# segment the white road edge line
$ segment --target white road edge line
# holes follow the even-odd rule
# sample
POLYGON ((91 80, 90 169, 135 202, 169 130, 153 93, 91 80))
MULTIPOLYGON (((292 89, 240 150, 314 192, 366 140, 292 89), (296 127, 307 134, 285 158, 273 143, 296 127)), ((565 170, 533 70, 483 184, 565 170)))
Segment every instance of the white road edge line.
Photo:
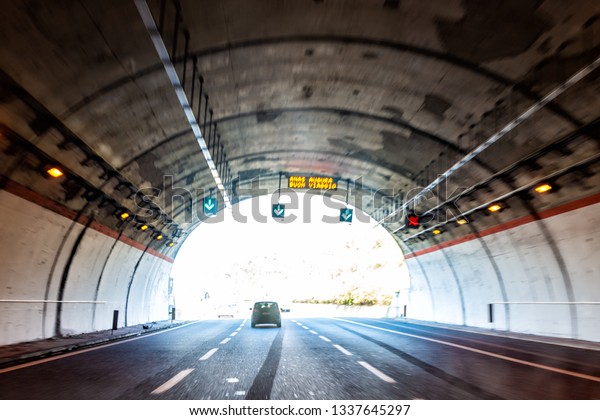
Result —
POLYGON ((208 360, 212 355, 218 351, 218 348, 213 348, 203 355, 199 360, 201 361, 208 360))
POLYGON ((334 347, 344 354, 348 356, 350 356, 353 354, 347 350, 343 347, 337 344, 333 344, 334 347))
POLYGON ((600 377, 565 370, 549 366, 522 360, 482 350, 457 344, 435 339, 423 337, 417 335, 388 329, 339 318, 332 318, 341 321, 356 324, 362 326, 405 336, 419 339, 444 345, 488 356, 507 361, 532 367, 579 378, 597 382, 600 382, 600 377))
POLYGON ((397 383, 394 379, 387 375, 382 372, 368 363, 363 361, 358 361, 359 364, 384 381, 390 383, 397 383))
POLYGON ((331 342, 332 341, 328 338, 324 336, 321 335, 318 337, 327 342, 331 342))
POLYGON ((177 374, 172 378, 151 392, 151 394, 160 394, 166 392, 177 384, 193 371, 195 369, 185 369, 177 374))
POLYGON ((0 369, 0 374, 29 367, 32 366, 45 363, 64 358, 75 356, 79 354, 85 353, 109 347, 126 343, 133 341, 142 339, 172 331, 192 325, 204 321, 195 321, 180 326, 164 329, 156 332, 143 334, 143 335, 132 338, 119 340, 115 342, 80 350, 76 350, 68 353, 26 363, 2 369, 0 369))

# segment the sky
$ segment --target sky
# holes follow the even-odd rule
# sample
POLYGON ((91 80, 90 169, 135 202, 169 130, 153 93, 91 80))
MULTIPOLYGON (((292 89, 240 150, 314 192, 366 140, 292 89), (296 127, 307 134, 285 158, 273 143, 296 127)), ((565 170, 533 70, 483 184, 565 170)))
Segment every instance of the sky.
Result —
POLYGON ((343 203, 325 204, 321 196, 298 194, 298 204, 292 205, 287 199, 286 216, 282 221, 271 217, 271 205, 279 200, 277 196, 263 196, 243 201, 231 209, 227 209, 218 216, 200 224, 189 236, 177 255, 171 274, 174 280, 175 304, 182 318, 200 317, 202 312, 215 310, 216 307, 233 303, 243 305, 250 301, 266 299, 288 302, 300 299, 328 299, 354 287, 371 289, 390 294, 408 287, 408 276, 400 248, 388 232, 363 213, 361 217, 354 208, 353 223, 339 222, 339 207, 344 207, 343 203))

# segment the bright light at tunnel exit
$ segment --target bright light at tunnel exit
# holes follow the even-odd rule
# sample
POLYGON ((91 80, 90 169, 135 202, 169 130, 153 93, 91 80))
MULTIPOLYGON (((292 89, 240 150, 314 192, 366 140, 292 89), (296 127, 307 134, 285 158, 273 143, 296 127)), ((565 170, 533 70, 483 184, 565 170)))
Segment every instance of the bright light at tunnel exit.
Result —
POLYGON ((408 273, 401 250, 391 235, 363 213, 361 218, 355 216, 352 223, 339 222, 339 208, 347 206, 340 202, 339 207, 333 208, 317 195, 306 197, 301 192, 297 206, 286 205, 286 216, 284 223, 271 217, 271 204, 277 202, 277 197, 265 196, 239 202, 235 221, 231 209, 226 210, 222 221, 215 223, 201 223, 188 237, 176 257, 171 274, 174 284, 171 304, 175 306, 178 319, 198 319, 232 315, 241 318, 249 316, 248 305, 257 300, 275 300, 286 306, 294 307, 295 316, 331 315, 333 310, 352 309, 352 316, 385 316, 402 305, 409 287, 408 273), (239 214, 248 218, 245 222, 239 220, 239 214))

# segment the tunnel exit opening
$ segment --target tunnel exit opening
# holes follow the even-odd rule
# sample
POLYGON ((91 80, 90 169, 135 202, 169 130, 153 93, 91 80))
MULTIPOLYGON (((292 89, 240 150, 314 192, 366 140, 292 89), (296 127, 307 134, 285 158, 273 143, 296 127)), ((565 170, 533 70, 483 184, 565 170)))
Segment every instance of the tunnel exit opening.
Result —
POLYGON ((172 303, 177 309, 177 318, 192 319, 219 317, 247 317, 249 304, 258 300, 276 300, 285 308, 303 316, 327 316, 342 313, 353 316, 403 316, 405 301, 409 287, 409 276, 402 252, 389 232, 360 210, 340 201, 317 194, 301 193, 289 195, 276 193, 245 200, 226 210, 212 222, 209 218, 192 232, 182 246, 175 260, 171 274, 174 280, 172 303))

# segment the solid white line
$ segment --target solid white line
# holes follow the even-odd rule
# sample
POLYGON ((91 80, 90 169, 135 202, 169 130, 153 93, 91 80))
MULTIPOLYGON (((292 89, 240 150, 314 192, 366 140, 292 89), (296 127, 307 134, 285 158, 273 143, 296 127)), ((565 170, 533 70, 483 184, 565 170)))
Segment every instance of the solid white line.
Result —
POLYGON ((310 330, 311 333, 316 335, 317 334, 318 334, 316 331, 312 330, 310 330))
POLYGON ((337 344, 333 344, 333 346, 339 350, 339 351, 348 356, 350 356, 353 354, 341 346, 337 344))
POLYGON ((232 339, 228 337, 229 338, 226 338, 219 343, 220 344, 222 345, 227 343, 232 339))
POLYGON ((318 337, 327 342, 331 342, 331 340, 330 339, 326 337, 321 335, 321 336, 318 337))
POLYGON ((391 383, 395 383, 396 381, 392 378, 385 374, 368 363, 363 361, 358 361, 359 364, 364 367, 372 373, 378 377, 386 382, 391 383))
POLYGON ((97 350, 138 340, 160 334, 176 330, 176 329, 183 328, 202 321, 195 321, 183 325, 166 329, 151 333, 146 333, 140 336, 128 339, 124 339, 111 343, 80 350, 76 350, 72 352, 26 363, 19 365, 6 368, 0 370, 0 374, 25 368, 36 365, 45 363, 64 358, 75 356, 80 354, 97 350))
POLYGON ((214 348, 210 350, 199 359, 201 361, 203 361, 209 359, 212 355, 218 351, 218 348, 214 348))
POLYGON ((334 318, 340 321, 351 323, 375 329, 409 337, 415 338, 448 346, 488 356, 507 361, 558 373, 583 379, 600 382, 600 377, 580 373, 561 369, 550 366, 540 364, 526 361, 474 348, 457 344, 435 339, 423 337, 417 335, 388 329, 339 318, 334 318))
POLYGON ((185 369, 177 374, 172 378, 151 392, 151 394, 159 394, 163 393, 167 391, 173 387, 191 373, 195 369, 185 369))

